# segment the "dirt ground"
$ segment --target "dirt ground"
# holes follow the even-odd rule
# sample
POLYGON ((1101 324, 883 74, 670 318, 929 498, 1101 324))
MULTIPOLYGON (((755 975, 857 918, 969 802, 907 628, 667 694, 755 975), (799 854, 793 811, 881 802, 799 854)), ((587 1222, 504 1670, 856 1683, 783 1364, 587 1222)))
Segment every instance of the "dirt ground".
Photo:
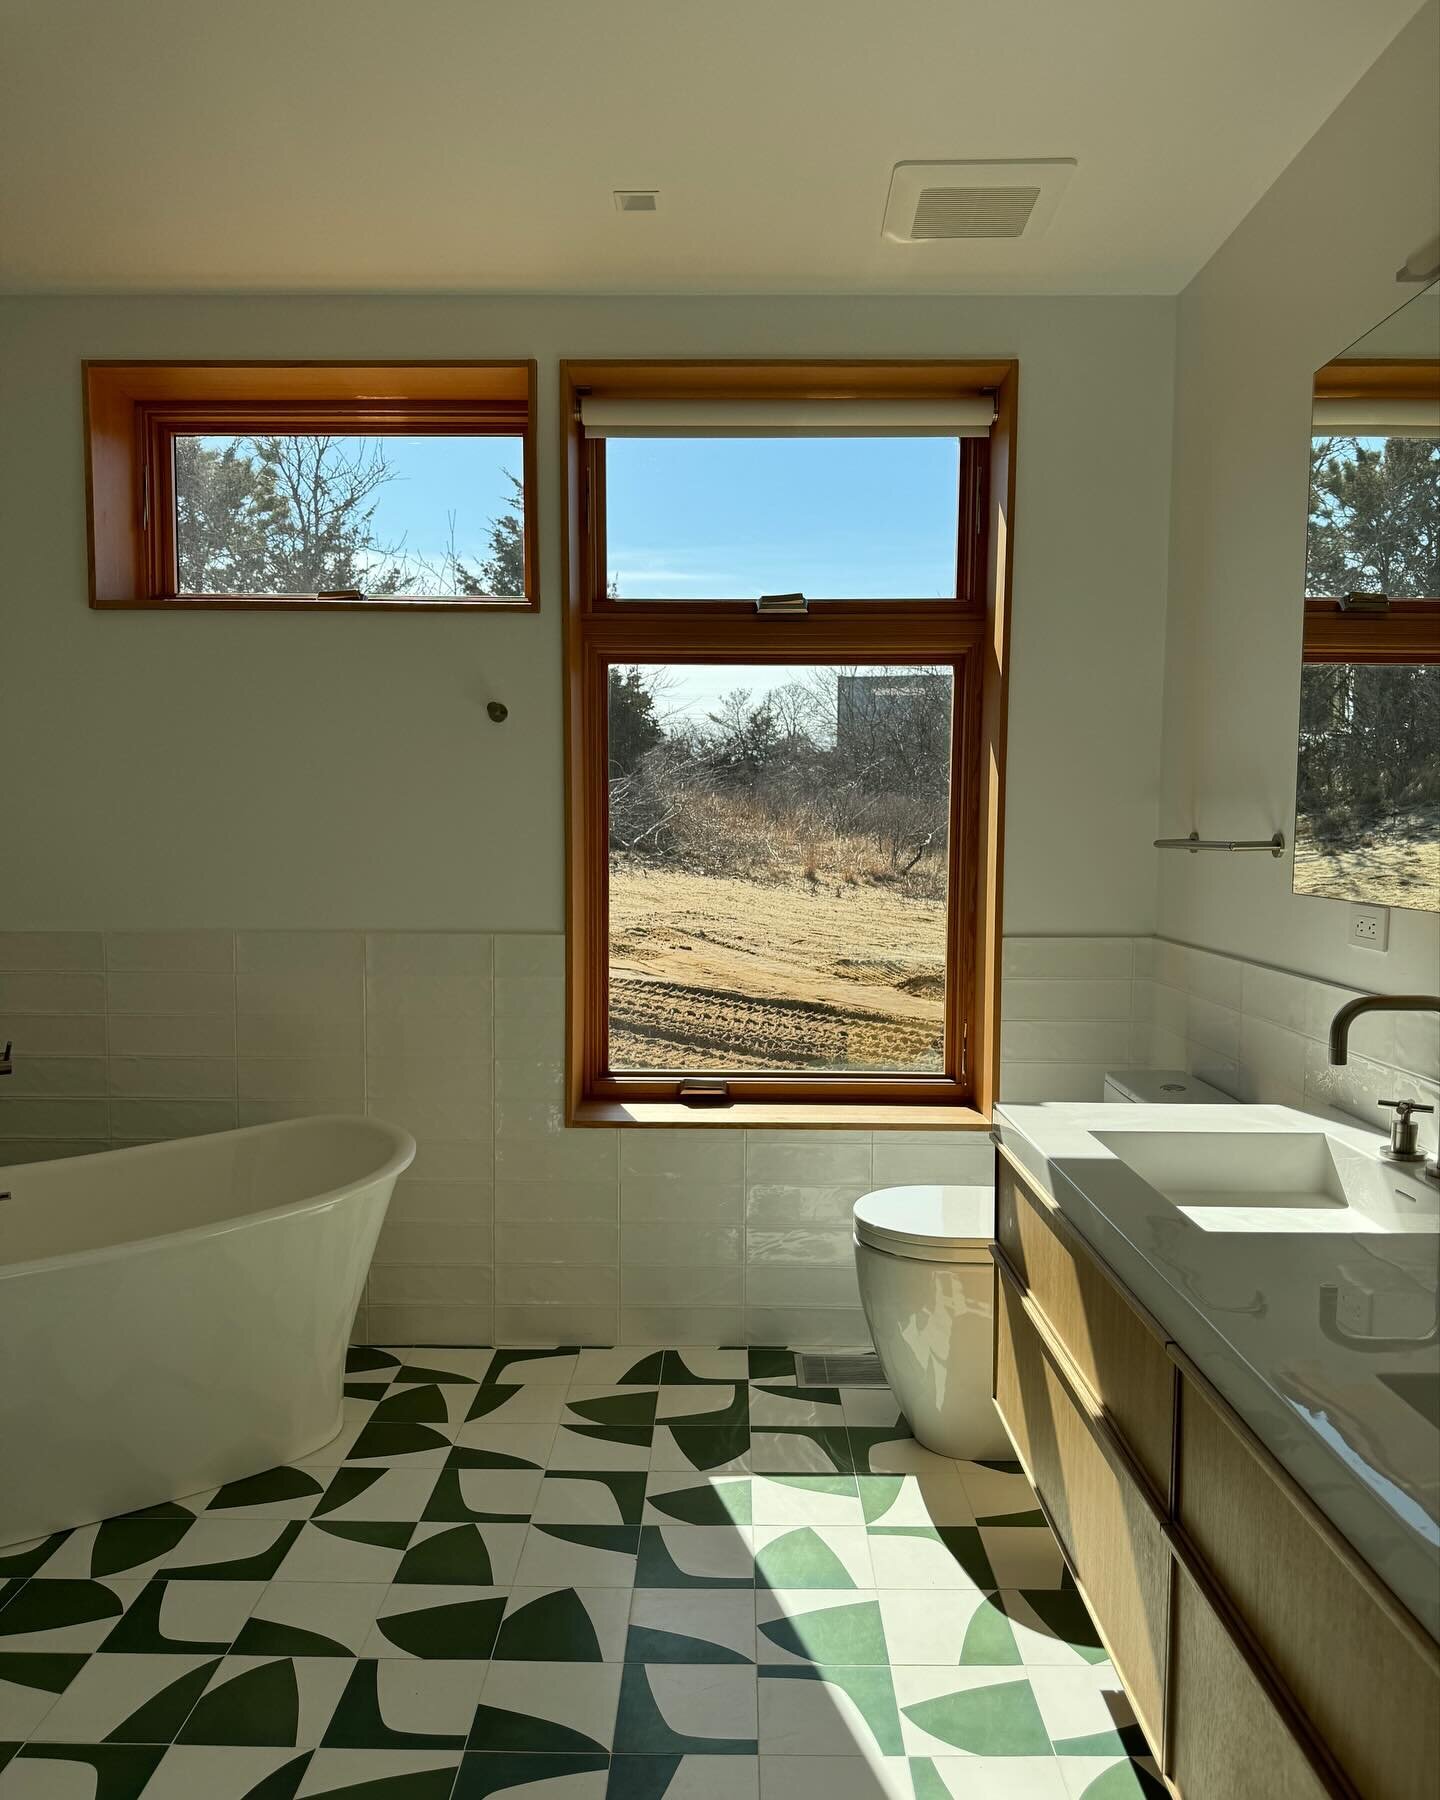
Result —
POLYGON ((1298 823, 1295 850, 1295 888, 1297 892, 1332 896, 1390 906, 1426 910, 1440 910, 1440 807, 1380 827, 1349 843, 1318 845, 1309 833, 1303 820, 1298 823))
POLYGON ((761 1067, 806 1070, 881 1068, 931 1072, 941 1068, 945 909, 940 901, 907 897, 884 885, 795 880, 767 883, 692 874, 619 861, 611 872, 611 1061, 614 1068, 730 1070, 761 1067))

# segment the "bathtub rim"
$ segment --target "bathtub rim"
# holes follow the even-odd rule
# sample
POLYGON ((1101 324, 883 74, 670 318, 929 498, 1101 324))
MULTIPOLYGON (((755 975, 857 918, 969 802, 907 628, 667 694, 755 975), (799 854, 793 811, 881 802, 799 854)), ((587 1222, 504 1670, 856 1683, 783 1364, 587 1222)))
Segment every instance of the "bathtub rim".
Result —
POLYGON ((360 1126, 391 1140, 390 1155, 362 1176, 326 1190, 260 1210, 238 1213, 223 1219, 86 1250, 66 1252, 16 1263, 0 1263, 0 1282, 66 1267, 121 1259, 154 1250, 158 1246, 196 1242, 278 1219, 321 1209, 384 1180, 396 1180, 413 1161, 418 1150, 412 1134, 383 1120, 355 1114, 317 1114, 184 1138, 167 1139, 74 1157, 0 1166, 0 1178, 28 1170, 106 1159, 141 1159, 217 1138, 274 1137, 323 1125, 360 1126))

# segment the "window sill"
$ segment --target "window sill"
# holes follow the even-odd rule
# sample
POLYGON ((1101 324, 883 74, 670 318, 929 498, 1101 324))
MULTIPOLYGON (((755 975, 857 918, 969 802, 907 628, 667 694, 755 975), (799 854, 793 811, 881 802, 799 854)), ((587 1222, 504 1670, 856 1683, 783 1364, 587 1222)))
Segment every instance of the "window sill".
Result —
POLYGON ((737 1102, 728 1105, 586 1100, 573 1107, 566 1122, 575 1127, 833 1129, 989 1131, 991 1120, 973 1106, 864 1103, 781 1103, 737 1102))

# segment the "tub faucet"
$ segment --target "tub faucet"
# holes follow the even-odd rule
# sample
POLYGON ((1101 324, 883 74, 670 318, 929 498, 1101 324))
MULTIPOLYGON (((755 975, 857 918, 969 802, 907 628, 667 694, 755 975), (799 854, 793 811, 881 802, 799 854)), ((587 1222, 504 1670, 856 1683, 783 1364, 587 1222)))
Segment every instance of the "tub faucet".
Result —
MULTIPOLYGON (((1349 1031, 1356 1018, 1371 1012, 1440 1011, 1440 996, 1413 994, 1360 996, 1341 1007, 1333 1017, 1329 1033, 1329 1060, 1334 1067, 1347 1064, 1349 1031)), ((1392 1126, 1390 1161, 1420 1161, 1420 1154, 1414 1148, 1414 1128, 1410 1121, 1412 1113, 1432 1111, 1430 1107, 1406 1100, 1380 1101, 1382 1106, 1395 1108, 1395 1119, 1392 1126)), ((1429 1180, 1440 1183, 1440 1149, 1436 1156, 1425 1162, 1424 1173, 1429 1180)))
POLYGON ((0 1051, 0 1076, 6 1076, 13 1073, 12 1049, 13 1045, 11 1041, 7 1040, 2 1051, 0 1051))

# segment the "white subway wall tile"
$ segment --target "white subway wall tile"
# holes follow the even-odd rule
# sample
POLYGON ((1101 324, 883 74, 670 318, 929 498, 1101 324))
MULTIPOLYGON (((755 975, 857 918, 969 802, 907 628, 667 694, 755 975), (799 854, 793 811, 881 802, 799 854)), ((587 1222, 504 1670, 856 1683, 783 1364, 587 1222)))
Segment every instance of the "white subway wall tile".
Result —
POLYGON ((1031 938, 1005 938, 1002 949, 1002 977, 1068 977, 1098 979, 1129 979, 1133 971, 1133 949, 1130 937, 1035 937, 1031 938))
POLYGON ((367 1289, 369 1304, 374 1305, 428 1304, 490 1308, 492 1302, 492 1271, 485 1266, 444 1263, 431 1264, 383 1264, 376 1262, 371 1268, 367 1289))
POLYGON ((496 1221, 520 1223, 543 1221, 559 1225, 596 1223, 615 1224, 618 1218, 618 1199, 613 1182, 538 1179, 511 1180, 501 1177, 495 1183, 496 1221))
POLYGON ((89 932, 20 932, 0 931, 0 971, 102 971, 105 965, 101 934, 89 932))
POLYGON ((240 931, 235 934, 235 966, 239 972, 252 974, 305 975, 325 974, 353 978, 364 967, 364 941, 362 933, 351 931, 304 930, 297 931, 269 930, 265 931, 240 931))
POLYGON ((107 932, 104 936, 105 967, 112 971, 143 972, 188 972, 231 973, 235 966, 235 936, 230 931, 191 930, 158 932, 136 931, 107 932))
POLYGON ((109 1048, 111 1056, 221 1057, 233 1060, 236 1049, 236 1019, 231 1012, 175 1014, 155 1013, 127 1013, 111 1011, 108 1021, 109 1048))
MULTIPOLYGON (((548 1305, 504 1304, 497 1302, 494 1313, 494 1342, 503 1345, 610 1345, 620 1341, 618 1308, 610 1304, 562 1304, 548 1305)), ((486 1339, 471 1339, 472 1343, 486 1339)))
POLYGON ((22 1052, 14 1062, 13 1073, 5 1078, 4 1098, 31 1097, 73 1097, 104 1098, 109 1092, 107 1059, 103 1056, 46 1056, 22 1052))
POLYGON ((492 1227, 488 1221, 466 1223, 447 1221, 403 1221, 388 1213, 374 1253, 374 1265, 427 1264, 449 1263, 471 1265, 489 1265, 492 1261, 492 1227))
POLYGON ((379 1344, 407 1346, 440 1345, 484 1345, 493 1342, 493 1314, 490 1305, 471 1304, 429 1305, 376 1303, 373 1298, 367 1298, 368 1341, 379 1344))
POLYGON ((501 1262, 495 1268, 496 1301, 511 1306, 587 1306, 616 1302, 619 1291, 619 1269, 613 1265, 552 1265, 509 1264, 501 1262))
POLYGON ((0 1013, 0 1045, 13 1041, 17 1062, 27 1056, 104 1056, 107 1044, 106 1023, 103 1014, 92 1015, 0 1013))
POLYGON ((560 1231, 553 1222, 519 1223, 498 1222, 494 1228, 495 1260, 498 1264, 575 1264, 616 1266, 619 1261, 620 1231, 616 1224, 568 1224, 560 1231))
POLYGON ((1008 977, 1002 984, 1002 1020, 1128 1020, 1131 1016, 1131 983, 1128 979, 1044 978, 1008 977))
POLYGON ((871 1340, 863 1312, 858 1307, 821 1309, 757 1305, 752 1302, 746 1309, 747 1342, 752 1343, 821 1348, 870 1349, 871 1340))
POLYGON ((164 1139, 182 1138, 234 1129, 238 1123, 235 1099, 169 1099, 113 1098, 110 1103, 110 1128, 117 1137, 164 1139))
POLYGON ((494 965, 497 977, 542 977, 563 979, 565 970, 564 955, 565 940, 562 933, 538 934, 509 933, 496 936, 494 965))
POLYGON ((678 1346, 685 1343, 706 1346, 757 1341, 746 1337, 745 1312, 740 1305, 706 1308, 651 1306, 623 1306, 620 1312, 620 1333, 627 1343, 646 1346, 653 1345, 678 1346))
POLYGON ((234 1098, 236 1093, 236 1064, 232 1057, 176 1057, 154 1056, 129 1057, 112 1055, 109 1061, 109 1092, 118 1096, 152 1098, 234 1098))
MULTIPOLYGON (((108 1136, 111 1128, 108 1102, 103 1098, 19 1097, 0 1099, 0 1139, 42 1138, 102 1140, 108 1136)), ((5 1160, 12 1160, 7 1150, 5 1160)))
POLYGON ((89 973, 19 971, 0 973, 0 1014, 103 1014, 106 1009, 105 978, 99 974, 89 973))
POLYGON ((697 1181, 675 1182, 663 1177, 622 1176, 620 1180, 620 1209, 622 1218, 630 1225, 646 1222, 667 1223, 682 1232, 729 1225, 739 1226, 745 1215, 745 1188, 740 1181, 717 1183, 697 1181))
POLYGON ((492 972, 493 940, 489 934, 432 932, 369 932, 365 938, 365 966, 370 975, 489 978, 492 972))
POLYGON ((739 1267, 743 1252, 742 1232, 739 1226, 711 1226, 650 1220, 637 1222, 627 1218, 623 1228, 621 1263, 626 1267, 645 1265, 739 1267))
POLYGON ((398 1180, 393 1191, 387 1216, 387 1224, 424 1223, 491 1226, 493 1222, 493 1191, 488 1181, 411 1179, 407 1174, 398 1180))
POLYGON ((621 1273, 621 1296, 625 1306, 690 1307, 737 1307, 742 1304, 744 1289, 741 1269, 664 1267, 656 1265, 627 1266, 621 1273))

